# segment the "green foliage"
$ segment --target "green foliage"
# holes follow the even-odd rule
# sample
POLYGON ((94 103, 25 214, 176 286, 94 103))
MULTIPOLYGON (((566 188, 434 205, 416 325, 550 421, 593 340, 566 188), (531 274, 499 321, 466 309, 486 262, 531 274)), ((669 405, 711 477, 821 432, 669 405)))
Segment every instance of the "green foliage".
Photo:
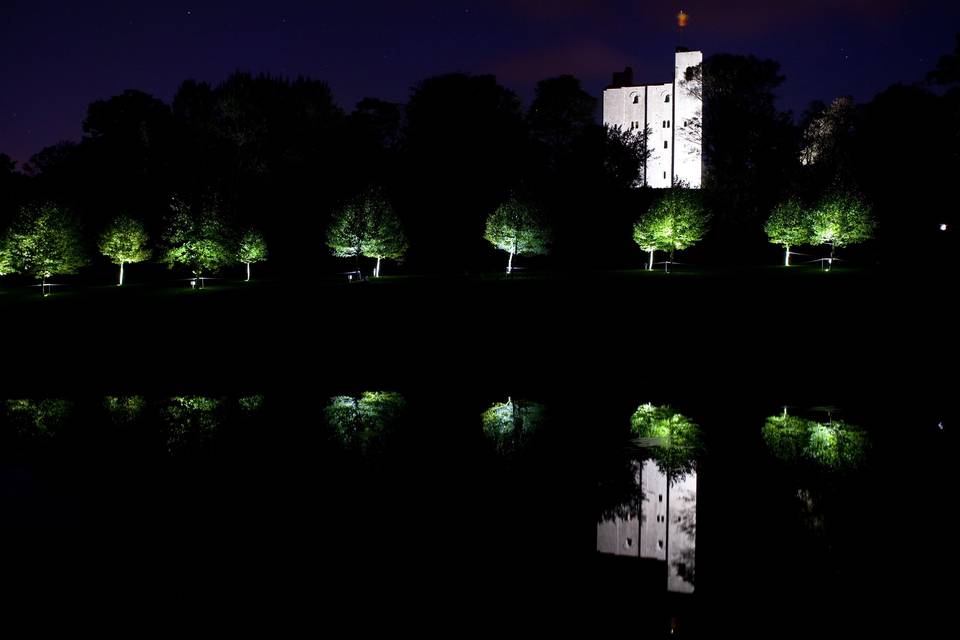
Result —
POLYGON ((358 396, 333 396, 325 410, 326 422, 338 439, 344 446, 364 452, 369 452, 382 444, 384 438, 395 425, 406 409, 406 401, 401 394, 394 392, 371 392, 367 391, 358 396))
POLYGON ((58 428, 64 424, 72 409, 72 403, 66 400, 49 398, 40 400, 26 399, 10 399, 5 401, 5 411, 7 420, 23 435, 29 436, 52 437, 58 428))
POLYGON ((774 456, 787 462, 810 465, 816 468, 828 470, 841 470, 854 469, 862 464, 869 446, 867 435, 860 428, 838 420, 830 420, 825 424, 817 421, 791 416, 784 411, 783 415, 768 417, 762 431, 763 439, 774 456))
POLYGON ((132 396, 105 396, 103 405, 109 414, 112 421, 119 424, 125 424, 133 422, 138 419, 146 405, 145 397, 138 395, 132 396))
POLYGON ((498 451, 503 454, 510 454, 521 450, 544 422, 545 410, 543 406, 537 403, 520 400, 515 401, 509 398, 507 402, 494 404, 482 414, 483 429, 486 436, 491 440, 498 451))
POLYGON ((362 255, 372 258, 381 259, 399 259, 403 257, 409 246, 401 222, 391 206, 384 200, 386 206, 372 207, 367 237, 361 247, 362 255))
POLYGON ((265 241, 261 233, 253 227, 246 230, 241 237, 237 247, 236 256, 240 263, 249 264, 264 261, 268 258, 268 253, 265 241))
POLYGON ((162 259, 170 268, 177 264, 181 264, 192 270, 195 275, 202 275, 206 273, 214 273, 235 260, 229 239, 229 228, 221 215, 214 209, 208 208, 199 214, 193 214, 182 201, 174 200, 166 231, 163 238, 166 246, 162 259))
POLYGON ((119 216, 113 220, 100 236, 99 249, 102 254, 110 259, 112 263, 117 264, 142 262, 150 258, 152 252, 147 246, 149 238, 144 225, 139 221, 127 216, 119 216))
POLYGON ((547 227, 540 217, 538 211, 529 204, 511 197, 488 216, 484 238, 497 248, 515 255, 543 255, 549 253, 550 234, 547 227))
POLYGON ((650 447, 651 455, 661 471, 673 482, 692 471, 695 459, 702 452, 703 446, 699 426, 688 418, 676 412, 669 406, 656 406, 648 403, 638 407, 631 418, 631 431, 646 446, 650 447))
POLYGON ((6 238, 0 238, 0 277, 14 272, 13 262, 11 253, 7 245, 8 245, 6 238))
POLYGON ((808 243, 811 236, 811 213, 798 199, 790 198, 775 207, 767 221, 764 228, 770 242, 787 248, 808 243))
POLYGON ((191 442, 199 443, 210 439, 222 422, 221 408, 222 402, 216 398, 200 396, 177 396, 171 398, 167 404, 160 409, 160 416, 166 427, 166 442, 168 451, 172 452, 184 448, 191 442))
POLYGON ((814 209, 811 214, 811 243, 817 245, 829 244, 833 247, 841 247, 862 242, 871 238, 876 225, 870 209, 860 197, 848 192, 838 192, 826 196, 814 209))
POLYGON ((391 258, 401 257, 407 248, 402 228, 389 202, 378 189, 369 189, 361 195, 350 200, 334 215, 327 233, 327 243, 336 257, 356 257, 363 255, 370 257, 391 258))
POLYGON ((4 237, 0 254, 0 271, 26 273, 37 279, 44 279, 56 274, 71 274, 88 263, 82 247, 79 226, 68 211, 52 203, 41 203, 23 207, 4 237))
POLYGON ((654 204, 634 225, 634 240, 643 249, 647 251, 655 250, 668 251, 672 254, 676 250, 686 249, 702 239, 707 230, 710 215, 705 209, 700 196, 696 189, 674 188, 664 194, 654 204))
POLYGON ((238 398, 238 403, 242 413, 251 414, 258 412, 263 408, 264 398, 262 394, 251 395, 238 398))

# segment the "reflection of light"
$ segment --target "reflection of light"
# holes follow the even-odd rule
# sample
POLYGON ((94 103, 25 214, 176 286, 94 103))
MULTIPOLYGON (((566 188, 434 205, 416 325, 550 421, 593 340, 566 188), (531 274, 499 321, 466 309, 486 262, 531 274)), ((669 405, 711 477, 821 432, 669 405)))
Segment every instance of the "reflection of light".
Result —
POLYGON ((946 231, 947 229, 947 225, 946 223, 942 223, 941 225, 940 223, 939 229, 942 231, 946 231))
POLYGON ((943 425, 942 421, 940 422, 938 422, 938 428, 939 430, 943 430, 943 425))

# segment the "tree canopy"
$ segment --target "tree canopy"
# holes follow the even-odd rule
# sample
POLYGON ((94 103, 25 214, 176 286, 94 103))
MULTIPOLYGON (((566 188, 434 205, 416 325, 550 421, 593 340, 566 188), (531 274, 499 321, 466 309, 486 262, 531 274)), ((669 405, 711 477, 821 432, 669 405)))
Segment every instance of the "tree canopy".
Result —
POLYGON ((797 198, 791 198, 775 206, 764 227, 766 233, 770 242, 785 247, 785 265, 789 265, 790 248, 799 245, 808 243, 811 238, 811 218, 809 210, 797 198))
MULTIPOLYGON (((9 271, 28 274, 37 279, 44 280, 56 274, 67 274, 74 273, 88 262, 82 245, 79 224, 69 211, 50 202, 23 206, 1 243, 9 271)), ((0 263, 5 258, 0 254, 0 263)))
POLYGON ((549 230, 536 209, 528 203, 515 198, 510 198, 499 206, 487 219, 484 238, 497 248, 509 252, 508 273, 512 270, 512 260, 514 255, 543 255, 549 252, 550 236, 549 230))
POLYGON ((643 249, 651 252, 655 249, 669 252, 672 258, 675 251, 688 248, 701 240, 707 231, 711 215, 706 211, 699 193, 695 190, 680 188, 673 188, 664 193, 641 217, 634 226, 634 240, 643 249))
POLYGON ((859 195, 848 192, 835 192, 824 197, 811 212, 811 243, 815 245, 827 244, 831 246, 831 259, 835 248, 863 242, 871 238, 876 225, 870 209, 859 195))
POLYGON ((231 249, 228 226, 220 213, 209 205, 196 214, 182 201, 175 199, 171 206, 171 212, 163 238, 166 246, 162 259, 171 268, 177 264, 182 264, 191 270, 197 276, 216 272, 234 261, 235 253, 231 249))
POLYGON ((325 411, 326 422, 340 442, 346 447, 368 453, 382 446, 385 437, 394 428, 406 409, 406 401, 402 394, 395 392, 376 392, 366 391, 358 395, 343 395, 331 397, 325 411))
POLYGON ((483 432, 492 443, 500 454, 513 454, 524 448, 533 435, 543 424, 545 417, 545 410, 543 405, 533 402, 508 398, 507 402, 494 404, 482 414, 483 432))
POLYGON ((100 252, 114 263, 120 265, 120 284, 123 284, 123 264, 141 262, 150 258, 152 252, 147 245, 149 239, 146 229, 142 223, 128 216, 117 216, 101 234, 99 245, 100 252))

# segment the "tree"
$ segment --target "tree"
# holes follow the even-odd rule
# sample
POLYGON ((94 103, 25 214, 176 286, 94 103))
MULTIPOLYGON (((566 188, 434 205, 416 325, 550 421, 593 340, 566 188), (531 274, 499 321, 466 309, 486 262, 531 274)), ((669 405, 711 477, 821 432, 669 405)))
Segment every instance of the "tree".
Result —
POLYGON ((237 259, 246 265, 247 274, 246 281, 249 282, 250 278, 250 264, 266 260, 268 256, 265 240, 260 232, 251 226, 244 233, 239 242, 237 250, 237 259))
POLYGON ((510 275, 514 255, 543 255, 548 253, 550 238, 548 229, 532 206, 515 198, 510 198, 496 209, 487 219, 484 238, 497 248, 508 252, 509 256, 506 271, 510 275))
POLYGON ((739 243, 750 247, 750 230, 759 228, 761 221, 781 197, 798 167, 796 160, 796 134, 791 115, 777 108, 777 93, 785 78, 777 61, 730 54, 716 54, 705 59, 702 64, 687 69, 681 83, 693 96, 702 100, 702 121, 695 118, 682 134, 694 141, 702 137, 703 167, 703 188, 717 219, 717 231, 724 235, 724 247, 739 243))
POLYGON ((648 403, 638 407, 631 418, 631 430, 644 446, 650 447, 652 456, 659 468, 672 483, 691 472, 697 456, 702 452, 703 444, 699 426, 687 417, 674 411, 670 406, 656 406, 648 403))
POLYGON ((594 124, 595 113, 597 108, 597 98, 582 89, 580 80, 570 75, 562 75, 557 77, 545 79, 538 82, 535 89, 535 96, 530 106, 527 116, 531 134, 556 152, 569 150, 570 145, 580 132, 594 124))
POLYGON ((522 449, 544 422, 545 410, 542 404, 520 400, 515 401, 508 397, 507 403, 496 403, 482 414, 483 431, 501 454, 514 454, 522 449))
POLYGON ((342 395, 332 397, 324 412, 327 425, 332 429, 337 438, 345 447, 357 450, 363 453, 372 453, 384 446, 391 432, 397 425, 406 410, 406 400, 402 394, 395 392, 374 392, 366 391, 357 396, 342 395))
POLYGON ((228 227, 221 215, 212 207, 206 207, 200 214, 195 214, 180 200, 174 199, 164 239, 167 248, 162 259, 171 268, 177 264, 181 264, 192 270, 202 289, 204 273, 214 273, 234 260, 234 253, 231 249, 228 237, 228 227))
MULTIPOLYGON (((665 271, 669 271, 669 264, 673 262, 675 251, 688 248, 700 240, 707 231, 707 226, 711 216, 705 209, 697 191, 678 187, 670 190, 660 197, 635 225, 634 230, 635 240, 642 248, 652 246, 659 250, 670 251, 669 259, 664 263, 665 271)), ((651 252, 650 268, 652 268, 653 249, 644 249, 651 252)))
POLYGON ((648 271, 653 269, 655 251, 659 248, 663 233, 662 228, 665 222, 665 217, 662 210, 656 209, 652 209, 635 222, 633 229, 634 240, 638 246, 649 254, 648 271))
POLYGON ((124 264, 140 262, 150 259, 151 251, 147 246, 148 235, 142 223, 127 216, 117 216, 103 232, 100 239, 99 248, 102 254, 111 259, 114 264, 118 264, 120 268, 118 286, 123 285, 124 275, 124 264))
POLYGON ((403 230, 389 202, 377 188, 370 188, 361 195, 350 200, 335 214, 327 233, 327 243, 336 257, 354 257, 357 274, 360 274, 359 259, 362 256, 377 258, 377 263, 374 275, 379 277, 380 261, 384 258, 399 258, 406 252, 407 244, 403 230))
POLYGON ((871 239, 875 225, 870 209, 859 196, 846 192, 836 192, 824 197, 811 213, 811 243, 815 245, 830 244, 830 257, 827 259, 828 267, 832 267, 836 248, 862 242, 871 239))
POLYGON ((791 246, 809 243, 811 234, 810 225, 810 213, 796 198, 791 198, 776 206, 767 221, 764 228, 770 242, 785 247, 785 266, 790 266, 791 246))
POLYGON ((852 98, 847 95, 836 99, 818 114, 812 117, 803 132, 802 147, 800 153, 800 161, 807 171, 813 173, 815 185, 820 188, 827 185, 837 188, 851 185, 853 181, 854 163, 853 148, 858 118, 857 110, 852 98))
POLYGON ((376 259, 376 265, 374 271, 374 277, 380 277, 381 259, 400 259, 406 253, 408 246, 405 234, 401 223, 393 209, 383 197, 378 195, 383 201, 381 205, 372 208, 367 238, 362 247, 362 255, 376 259))
MULTIPOLYGON (((7 268, 12 272, 26 273, 41 281, 41 293, 47 295, 47 279, 53 275, 74 273, 88 262, 82 247, 79 226, 71 214, 65 209, 51 203, 41 203, 24 206, 7 232, 3 242, 4 249, 0 254, 6 253, 7 268)), ((4 258, 0 255, 0 263, 4 258)))

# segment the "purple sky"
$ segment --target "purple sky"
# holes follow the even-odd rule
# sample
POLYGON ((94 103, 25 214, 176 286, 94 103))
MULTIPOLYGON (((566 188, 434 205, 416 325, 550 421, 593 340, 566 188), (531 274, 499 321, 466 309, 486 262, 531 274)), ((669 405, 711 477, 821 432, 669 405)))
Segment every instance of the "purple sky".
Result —
POLYGON ((787 77, 781 96, 782 106, 799 112, 813 99, 829 100, 844 93, 864 101, 892 83, 918 81, 953 44, 953 34, 960 30, 960 3, 955 0, 806 0, 798 3, 775 0, 608 1, 596 0, 396 0, 389 2, 334 0, 211 1, 199 2, 0 0, 0 149, 22 163, 39 149, 63 139, 78 139, 87 103, 134 87, 169 101, 180 81, 189 78, 217 82, 236 69, 292 76, 304 75, 328 81, 339 103, 348 111, 365 95, 402 102, 415 82, 429 76, 452 71, 493 74, 528 101, 536 80, 565 72, 576 75, 598 96, 613 71, 632 64, 637 82, 659 82, 671 78, 673 47, 679 42, 674 15, 682 8, 691 16, 683 43, 708 55, 718 52, 750 53, 779 60, 787 77))

